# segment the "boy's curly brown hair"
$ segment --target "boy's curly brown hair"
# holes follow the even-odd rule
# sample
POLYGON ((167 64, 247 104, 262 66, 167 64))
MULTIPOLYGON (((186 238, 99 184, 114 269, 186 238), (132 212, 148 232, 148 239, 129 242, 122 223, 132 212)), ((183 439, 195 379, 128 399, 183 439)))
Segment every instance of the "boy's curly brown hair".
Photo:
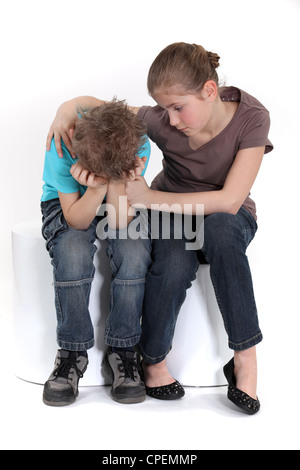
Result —
POLYGON ((110 180, 121 180, 130 175, 130 171, 134 170, 137 166, 136 158, 140 147, 146 142, 146 129, 144 125, 128 107, 124 101, 119 101, 115 100, 105 103, 82 114, 76 125, 72 141, 72 147, 77 156, 79 161, 86 169, 110 180))

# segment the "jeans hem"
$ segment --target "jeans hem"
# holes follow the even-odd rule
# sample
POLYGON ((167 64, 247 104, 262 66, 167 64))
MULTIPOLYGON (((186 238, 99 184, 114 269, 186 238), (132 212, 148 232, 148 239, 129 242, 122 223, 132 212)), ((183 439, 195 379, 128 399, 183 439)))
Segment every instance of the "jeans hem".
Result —
POLYGON ((162 355, 155 357, 148 356, 142 349, 140 346, 141 354, 142 356, 144 361, 150 364, 157 364, 161 362, 166 358, 170 351, 171 351, 172 347, 170 347, 166 353, 162 355))
POLYGON ((260 333, 248 340, 240 343, 236 343, 229 341, 229 348, 237 352, 246 350, 251 348, 257 345, 263 341, 263 337, 262 333, 260 333))
POLYGON ((105 344, 112 347, 119 348, 127 348, 135 346, 139 343, 140 339, 140 335, 125 339, 114 338, 107 336, 105 336, 105 344))
POLYGON ((93 339, 90 340, 86 342, 79 342, 81 343, 75 342, 68 342, 58 339, 57 341, 60 348, 61 348, 68 351, 85 351, 92 348, 95 344, 95 340, 93 339))

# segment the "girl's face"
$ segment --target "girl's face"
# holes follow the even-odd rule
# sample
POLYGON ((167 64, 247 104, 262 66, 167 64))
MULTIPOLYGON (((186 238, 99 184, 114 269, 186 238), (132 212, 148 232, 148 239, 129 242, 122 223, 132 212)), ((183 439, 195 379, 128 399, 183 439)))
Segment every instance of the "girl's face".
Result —
POLYGON ((207 97, 205 92, 200 92, 200 95, 186 94, 178 94, 178 89, 175 88, 163 89, 157 91, 152 95, 157 104, 168 112, 170 121, 170 125, 175 127, 189 137, 192 137, 208 129, 209 125, 211 121, 213 108, 212 107, 213 100, 207 97))

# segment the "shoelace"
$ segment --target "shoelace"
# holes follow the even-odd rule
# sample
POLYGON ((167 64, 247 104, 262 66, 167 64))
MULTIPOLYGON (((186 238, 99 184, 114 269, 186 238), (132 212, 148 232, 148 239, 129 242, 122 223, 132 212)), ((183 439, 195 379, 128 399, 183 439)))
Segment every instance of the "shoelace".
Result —
POLYGON ((83 378, 83 374, 79 369, 77 365, 79 361, 75 359, 61 358, 61 362, 54 372, 53 374, 56 378, 60 377, 68 379, 69 374, 71 369, 74 368, 79 378, 83 378))
POLYGON ((120 372, 124 374, 123 378, 130 378, 134 380, 136 379, 135 375, 135 371, 136 371, 140 373, 141 372, 141 368, 134 358, 130 358, 119 355, 118 361, 121 363, 118 366, 120 372))

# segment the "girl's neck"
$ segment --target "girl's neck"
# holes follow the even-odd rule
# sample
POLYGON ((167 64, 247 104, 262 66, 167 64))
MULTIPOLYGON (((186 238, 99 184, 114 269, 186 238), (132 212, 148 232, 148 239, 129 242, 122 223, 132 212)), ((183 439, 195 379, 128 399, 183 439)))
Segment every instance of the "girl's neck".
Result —
POLYGON ((221 133, 227 126, 233 118, 237 110, 239 102, 223 102, 218 96, 212 104, 212 111, 211 118, 204 129, 194 136, 189 138, 189 143, 191 148, 195 150, 198 149, 221 133))

